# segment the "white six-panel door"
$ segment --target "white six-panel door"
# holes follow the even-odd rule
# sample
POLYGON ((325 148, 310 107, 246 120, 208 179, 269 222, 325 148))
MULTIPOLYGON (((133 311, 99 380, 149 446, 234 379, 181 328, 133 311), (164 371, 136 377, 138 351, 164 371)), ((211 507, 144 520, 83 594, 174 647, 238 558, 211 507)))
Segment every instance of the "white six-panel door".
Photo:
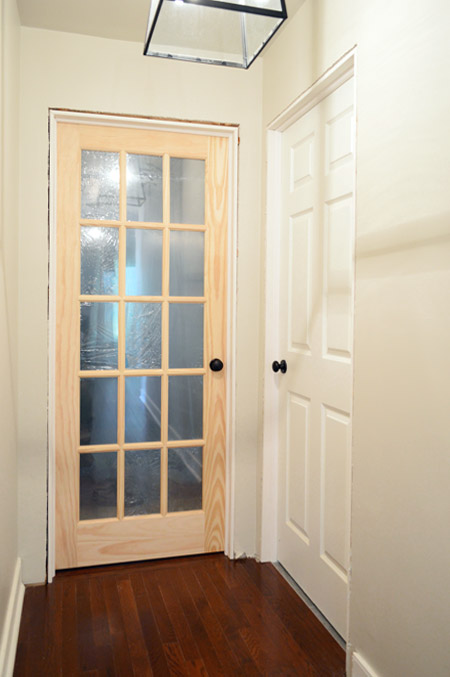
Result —
POLYGON ((280 387, 280 410, 278 559, 342 636, 346 637, 346 606, 349 560, 351 448, 352 357, 354 254, 354 78, 341 86, 288 128, 282 135, 282 180, 280 338, 281 353, 277 358, 287 360, 287 373, 277 375, 280 387))

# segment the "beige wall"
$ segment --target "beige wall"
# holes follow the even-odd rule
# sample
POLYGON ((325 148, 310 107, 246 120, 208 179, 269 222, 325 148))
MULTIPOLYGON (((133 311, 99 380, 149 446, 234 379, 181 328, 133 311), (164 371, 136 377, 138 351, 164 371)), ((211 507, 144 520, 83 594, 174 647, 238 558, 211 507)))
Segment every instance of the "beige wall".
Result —
POLYGON ((450 90, 448 83, 450 68, 450 6, 447 0, 380 0, 374 3, 357 0, 308 0, 265 54, 264 62, 263 121, 264 126, 348 50, 357 44, 357 235, 353 472, 352 573, 349 640, 379 675, 387 677, 443 677, 450 674, 449 605, 450 567, 450 438, 449 417, 450 387, 450 90))
POLYGON ((19 44, 19 27, 17 11, 13 0, 3 0, 0 6, 1 60, 1 132, 0 223, 0 440, 0 638, 17 558, 17 478, 14 388, 17 294, 17 251, 18 213, 17 192, 18 183, 17 160, 18 128, 19 44))
POLYGON ((237 329, 236 490, 236 551, 254 554, 257 510, 255 468, 257 449, 257 390, 259 305, 258 296, 260 270, 254 252, 259 249, 262 82, 262 62, 258 63, 248 72, 143 57, 141 44, 116 41, 26 28, 22 28, 21 93, 21 146, 19 355, 20 531, 20 551, 23 558, 25 582, 42 581, 45 575, 46 511, 47 396, 47 223, 48 109, 52 107, 235 123, 240 123, 239 234, 237 329))

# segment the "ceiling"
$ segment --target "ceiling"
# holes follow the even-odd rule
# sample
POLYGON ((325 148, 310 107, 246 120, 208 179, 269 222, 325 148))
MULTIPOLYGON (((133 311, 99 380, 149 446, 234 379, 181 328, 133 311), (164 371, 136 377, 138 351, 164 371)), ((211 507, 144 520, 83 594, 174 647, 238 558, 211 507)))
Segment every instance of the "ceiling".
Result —
MULTIPOLYGON (((150 4, 150 0, 17 0, 22 25, 31 27, 75 33, 107 38, 132 41, 144 43, 150 4)), ((305 0, 285 0, 289 16, 293 14, 305 0)))
POLYGON ((150 0, 17 0, 22 25, 33 27, 95 36, 114 39, 144 42, 147 24, 150 0))

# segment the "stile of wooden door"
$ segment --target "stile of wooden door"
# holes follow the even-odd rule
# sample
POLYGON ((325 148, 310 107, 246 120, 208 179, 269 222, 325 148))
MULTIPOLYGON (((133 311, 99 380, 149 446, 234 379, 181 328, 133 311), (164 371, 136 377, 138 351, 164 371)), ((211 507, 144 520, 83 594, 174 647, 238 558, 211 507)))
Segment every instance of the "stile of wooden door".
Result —
POLYGON ((56 492, 56 569, 216 551, 224 549, 226 388, 226 367, 214 373, 208 366, 213 358, 226 362, 227 231, 228 215, 228 140, 222 137, 85 124, 57 123, 57 255, 55 393, 56 492))

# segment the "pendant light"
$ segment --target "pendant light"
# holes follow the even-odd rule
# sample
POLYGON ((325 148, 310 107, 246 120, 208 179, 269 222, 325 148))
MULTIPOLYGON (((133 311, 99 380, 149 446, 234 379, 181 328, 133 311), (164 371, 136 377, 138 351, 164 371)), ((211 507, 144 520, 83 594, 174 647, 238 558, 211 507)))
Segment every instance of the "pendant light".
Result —
POLYGON ((229 0, 225 2, 221 0, 151 0, 147 34, 144 51, 145 55, 177 59, 219 65, 248 68, 253 61, 287 17, 285 0, 229 0))

